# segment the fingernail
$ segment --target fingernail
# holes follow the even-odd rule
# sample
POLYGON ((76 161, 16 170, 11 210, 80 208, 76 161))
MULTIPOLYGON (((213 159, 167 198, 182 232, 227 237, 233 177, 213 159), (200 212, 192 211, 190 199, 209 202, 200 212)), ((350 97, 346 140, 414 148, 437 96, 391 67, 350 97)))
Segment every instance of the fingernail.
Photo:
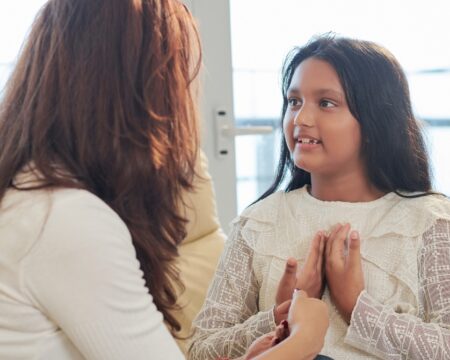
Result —
POLYGON ((296 260, 293 258, 288 258, 287 263, 286 261, 286 266, 291 267, 295 266, 295 264, 296 260))
POLYGON ((358 232, 354 230, 353 230, 350 235, 350 237, 352 240, 356 240, 358 237, 358 232))

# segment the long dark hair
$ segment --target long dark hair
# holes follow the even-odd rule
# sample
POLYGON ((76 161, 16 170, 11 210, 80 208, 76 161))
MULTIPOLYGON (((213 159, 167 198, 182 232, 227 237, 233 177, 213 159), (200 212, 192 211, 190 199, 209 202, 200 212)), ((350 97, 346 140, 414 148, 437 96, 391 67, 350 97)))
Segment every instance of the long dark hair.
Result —
MULTIPOLYGON (((362 139, 362 154, 365 161, 369 180, 375 187, 384 192, 395 192, 402 196, 413 197, 431 193, 430 168, 425 144, 420 125, 413 114, 407 80, 399 63, 389 51, 373 42, 337 37, 332 34, 327 34, 313 39, 303 47, 295 48, 287 55, 282 72, 282 92, 283 100, 281 125, 288 106, 287 93, 294 72, 301 62, 312 57, 326 61, 335 69, 343 88, 350 111, 360 124, 362 139), (419 192, 419 195, 405 195, 404 192, 419 192)), ((310 173, 295 166, 284 138, 282 138, 280 157, 274 182, 270 187, 257 201, 263 199, 276 191, 283 182, 287 172, 291 175, 285 190, 290 191, 312 183, 310 173)))
POLYGON ((41 184, 33 189, 65 187, 86 189, 99 197, 118 213, 129 229, 148 288, 156 305, 173 331, 181 327, 169 311, 177 305, 174 285, 181 285, 173 260, 177 253, 177 246, 185 235, 185 222, 179 205, 183 191, 191 189, 198 149, 198 128, 193 79, 197 76, 201 59, 197 30, 193 19, 182 3, 175 0, 50 0, 38 14, 6 89, 0 112, 0 201, 13 183, 13 178, 29 163, 42 175, 41 184))

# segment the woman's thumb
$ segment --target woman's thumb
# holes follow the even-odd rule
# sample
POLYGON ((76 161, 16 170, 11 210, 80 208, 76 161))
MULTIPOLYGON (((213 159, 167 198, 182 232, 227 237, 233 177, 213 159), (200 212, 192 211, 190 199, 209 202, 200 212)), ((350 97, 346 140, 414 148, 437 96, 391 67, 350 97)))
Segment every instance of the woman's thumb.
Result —
POLYGON ((297 298, 306 298, 308 297, 308 293, 307 295, 306 291, 296 288, 297 289, 294 289, 293 297, 294 299, 297 298))

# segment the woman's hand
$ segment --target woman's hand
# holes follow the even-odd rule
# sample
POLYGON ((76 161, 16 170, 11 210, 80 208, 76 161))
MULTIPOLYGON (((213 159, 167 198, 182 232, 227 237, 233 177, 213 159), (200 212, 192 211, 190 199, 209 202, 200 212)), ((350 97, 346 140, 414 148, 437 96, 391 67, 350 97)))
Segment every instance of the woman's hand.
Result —
POLYGON ((357 301, 357 299, 364 287, 364 278, 362 270, 360 251, 360 239, 357 231, 351 231, 349 240, 348 255, 345 251, 345 245, 350 229, 350 224, 341 225, 337 224, 333 229, 326 242, 325 257, 326 258, 325 265, 326 279, 330 292, 331 297, 338 310, 348 324, 350 323, 351 315, 357 301))
POLYGON ((324 339, 329 323, 327 306, 323 301, 313 298, 308 298, 306 292, 302 291, 295 291, 293 295, 291 305, 288 314, 289 320, 276 327, 275 331, 262 336, 254 341, 247 351, 243 358, 239 358, 239 360, 261 359, 277 359, 292 358, 293 354, 299 355, 303 359, 313 359, 323 347, 324 339), (271 351, 265 352, 270 349, 271 351))
POLYGON ((298 341, 303 345, 298 347, 303 350, 305 353, 310 351, 316 354, 322 349, 324 342, 324 338, 329 325, 329 317, 327 305, 321 300, 307 296, 306 292, 300 290, 294 292, 288 317, 288 321, 290 332, 290 336, 298 337, 298 341))

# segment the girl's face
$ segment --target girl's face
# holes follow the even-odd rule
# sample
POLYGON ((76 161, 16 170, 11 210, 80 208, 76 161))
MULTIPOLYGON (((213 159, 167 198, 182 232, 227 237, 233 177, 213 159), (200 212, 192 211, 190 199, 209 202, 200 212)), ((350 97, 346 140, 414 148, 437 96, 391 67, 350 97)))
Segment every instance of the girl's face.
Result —
POLYGON ((356 171, 364 171, 364 165, 360 154, 361 140, 360 125, 351 113, 346 102, 345 94, 336 71, 330 64, 320 59, 308 58, 297 67, 294 73, 287 93, 288 105, 283 122, 283 128, 286 143, 291 152, 293 160, 296 166, 314 175, 327 176, 334 176, 356 171))

